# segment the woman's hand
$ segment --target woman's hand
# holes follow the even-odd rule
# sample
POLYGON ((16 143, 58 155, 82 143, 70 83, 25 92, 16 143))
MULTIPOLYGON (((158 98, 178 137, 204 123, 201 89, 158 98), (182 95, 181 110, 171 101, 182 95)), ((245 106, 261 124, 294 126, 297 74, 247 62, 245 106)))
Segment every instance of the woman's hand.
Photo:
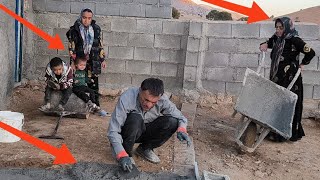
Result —
POLYGON ((261 50, 259 51, 263 51, 266 52, 268 48, 268 44, 266 43, 262 44, 261 44, 259 48, 261 50))
POLYGON ((104 61, 101 63, 101 66, 104 70, 106 67, 106 61, 104 61))

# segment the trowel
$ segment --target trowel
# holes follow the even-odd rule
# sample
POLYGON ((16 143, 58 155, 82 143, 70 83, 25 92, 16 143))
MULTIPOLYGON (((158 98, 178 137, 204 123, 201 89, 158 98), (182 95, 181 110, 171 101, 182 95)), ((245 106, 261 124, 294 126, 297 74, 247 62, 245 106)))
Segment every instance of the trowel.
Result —
POLYGON ((118 177, 120 179, 131 179, 136 177, 140 175, 141 172, 138 169, 135 164, 132 164, 132 168, 133 167, 131 171, 125 171, 120 167, 119 166, 118 177))

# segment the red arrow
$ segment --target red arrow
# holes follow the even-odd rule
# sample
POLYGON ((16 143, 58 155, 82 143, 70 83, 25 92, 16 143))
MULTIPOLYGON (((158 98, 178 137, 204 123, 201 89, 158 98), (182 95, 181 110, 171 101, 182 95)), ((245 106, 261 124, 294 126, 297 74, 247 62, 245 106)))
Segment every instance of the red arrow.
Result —
POLYGON ((228 9, 232 11, 237 12, 241 14, 246 15, 249 17, 247 23, 249 24, 255 22, 261 21, 269 19, 269 17, 254 1, 252 7, 250 8, 243 6, 238 5, 233 3, 221 0, 203 0, 203 1, 214 5, 219 6, 223 8, 228 9))
POLYGON ((31 30, 49 43, 48 49, 58 49, 62 50, 64 49, 64 45, 60 38, 58 34, 54 37, 52 37, 48 34, 26 20, 16 14, 12 11, 6 7, 4 5, 0 4, 0 9, 7 13, 9 15, 16 19, 16 20, 20 22, 31 30))
POLYGON ((72 164, 76 163, 76 161, 70 152, 65 144, 64 143, 60 149, 50 145, 30 135, 16 129, 0 121, 0 128, 1 128, 17 136, 31 144, 51 154, 56 157, 56 158, 53 163, 54 164, 72 164))

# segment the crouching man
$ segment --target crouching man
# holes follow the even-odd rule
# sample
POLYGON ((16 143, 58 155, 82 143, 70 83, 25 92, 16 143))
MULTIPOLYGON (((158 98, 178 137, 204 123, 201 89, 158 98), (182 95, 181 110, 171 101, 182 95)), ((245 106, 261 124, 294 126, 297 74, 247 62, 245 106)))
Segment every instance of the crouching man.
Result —
POLYGON ((164 93, 164 87, 162 79, 150 78, 143 81, 140 88, 131 88, 124 92, 119 99, 115 108, 112 114, 108 130, 108 137, 111 144, 113 152, 121 167, 126 171, 131 171, 133 162, 132 156, 134 143, 141 143, 135 151, 137 155, 153 163, 160 163, 159 157, 154 153, 153 149, 161 146, 177 131, 177 137, 181 142, 186 142, 189 146, 191 142, 186 131, 187 120, 171 101, 168 98, 164 93))

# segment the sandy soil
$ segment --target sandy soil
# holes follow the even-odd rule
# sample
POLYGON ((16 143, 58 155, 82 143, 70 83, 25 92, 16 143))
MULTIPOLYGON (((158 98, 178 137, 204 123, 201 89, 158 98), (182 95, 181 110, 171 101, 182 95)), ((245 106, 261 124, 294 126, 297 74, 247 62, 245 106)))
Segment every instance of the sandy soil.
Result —
MULTIPOLYGON (((297 180, 318 179, 320 176, 320 142, 318 138, 320 135, 320 123, 316 121, 307 119, 303 120, 306 136, 300 141, 292 143, 293 142, 276 143, 266 140, 251 154, 242 153, 234 141, 236 130, 240 117, 230 118, 233 111, 232 105, 215 105, 210 108, 198 108, 192 136, 195 144, 196 160, 201 171, 205 170, 228 175, 232 179, 246 180, 250 179, 254 180, 259 179, 288 179, 297 180)), ((102 118, 92 114, 89 119, 85 120, 81 119, 64 119, 58 132, 66 140, 44 140, 47 142, 59 148, 62 143, 66 143, 74 156, 79 162, 115 163, 111 155, 110 146, 106 136, 109 118, 102 118)), ((42 91, 43 87, 39 85, 16 88, 13 93, 11 110, 24 113, 25 119, 24 131, 36 137, 41 135, 50 133, 53 129, 57 118, 45 116, 37 109, 41 104, 44 93, 42 91)), ((38 167, 52 169, 58 168, 52 165, 53 157, 23 141, 15 143, 7 144, 4 143, 0 144, 0 168, 7 167, 38 167)), ((138 157, 134 158, 140 170, 148 172, 169 172, 172 170, 173 154, 173 140, 174 136, 163 146, 156 150, 162 161, 158 166, 145 161, 138 157)), ((102 107, 110 111, 113 109, 117 99, 108 97, 104 97, 102 101, 102 107)))

